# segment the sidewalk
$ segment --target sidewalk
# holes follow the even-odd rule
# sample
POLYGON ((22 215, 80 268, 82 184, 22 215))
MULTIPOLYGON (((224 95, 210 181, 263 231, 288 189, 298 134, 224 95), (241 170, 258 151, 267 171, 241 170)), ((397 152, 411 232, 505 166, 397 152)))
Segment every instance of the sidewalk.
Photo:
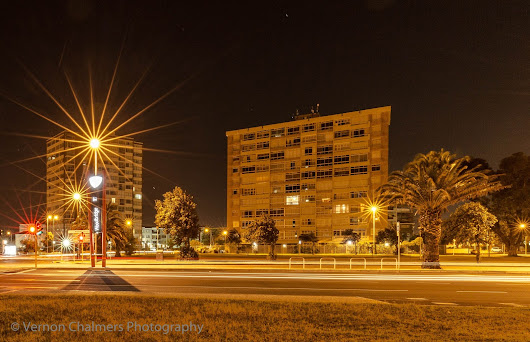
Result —
MULTIPOLYGON (((107 269, 116 270, 124 269, 159 270, 228 270, 253 271, 328 272, 365 273, 376 273, 380 272, 389 273, 396 272, 396 261, 391 257, 383 257, 383 265, 381 269, 381 258, 366 258, 366 270, 364 266, 364 261, 362 257, 353 259, 350 267, 350 260, 340 259, 334 261, 327 257, 320 264, 320 258, 308 258, 303 262, 299 257, 291 259, 291 266, 288 259, 274 261, 262 260, 234 260, 230 259, 216 260, 209 259, 194 261, 183 261, 177 260, 173 257, 160 262, 153 259, 107 259, 107 269)), ((530 263, 496 262, 487 262, 478 264, 467 262, 441 262, 442 270, 421 269, 421 264, 420 260, 412 261, 408 258, 400 264, 400 272, 427 273, 465 272, 470 273, 503 273, 530 274, 530 263)), ((38 269, 90 269, 90 261, 52 260, 44 258, 39 258, 38 269)), ((13 258, 9 260, 0 259, 0 274, 13 271, 34 268, 34 260, 13 258)), ((99 259, 96 268, 102 267, 99 259)))

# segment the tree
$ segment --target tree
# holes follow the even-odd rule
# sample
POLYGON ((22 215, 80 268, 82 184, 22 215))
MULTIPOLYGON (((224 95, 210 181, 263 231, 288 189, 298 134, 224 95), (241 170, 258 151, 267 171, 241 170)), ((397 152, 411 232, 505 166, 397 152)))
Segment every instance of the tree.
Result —
MULTIPOLYGON (((378 244, 382 243, 386 243, 393 247, 396 246, 396 252, 395 252, 397 255, 397 246, 398 242, 397 235, 397 231, 396 227, 388 227, 383 230, 378 231, 377 235, 376 236, 376 243, 378 244)), ((401 231, 400 234, 402 234, 401 231)))
POLYGON ((520 228, 521 224, 525 224, 528 228, 528 222, 524 222, 530 217, 530 157, 520 152, 512 155, 501 160, 499 172, 501 182, 505 187, 504 189, 491 195, 487 204, 491 212, 497 217, 498 221, 492 229, 506 246, 508 251, 508 256, 517 256, 517 250, 524 238, 526 232, 520 228))
MULTIPOLYGON (((354 232, 353 229, 345 229, 342 233, 343 239, 342 244, 355 244, 356 247, 357 247, 357 243, 358 243, 361 237, 359 234, 354 232)), ((354 250, 357 255, 357 248, 354 250)))
POLYGON ((459 158, 444 149, 440 151, 432 151, 426 154, 419 154, 401 171, 394 171, 389 178, 388 183, 382 186, 380 190, 382 195, 393 199, 399 203, 408 205, 419 213, 420 230, 424 241, 423 268, 440 268, 439 261, 439 247, 441 234, 442 214, 448 207, 470 199, 487 195, 502 188, 501 184, 497 180, 498 176, 488 174, 475 168, 470 169, 464 164, 469 161, 469 157, 459 158))
POLYGON ((29 237, 31 238, 26 238, 21 240, 20 243, 23 246, 24 252, 28 253, 31 252, 35 251, 35 241, 33 236, 29 237))
POLYGON ((108 203, 106 209, 106 229, 107 239, 112 241, 115 247, 115 256, 120 258, 121 254, 120 251, 124 250, 127 243, 128 239, 125 229, 125 223, 121 215, 116 206, 111 203, 108 203))
POLYGON ((239 250, 239 245, 240 245, 242 241, 241 237, 239 233, 236 229, 232 228, 232 229, 228 231, 228 233, 226 237, 226 242, 230 245, 235 245, 236 247, 236 251, 238 254, 239 250))
POLYGON ((175 241, 177 245, 181 246, 181 258, 197 258, 198 256, 194 249, 190 247, 190 240, 197 237, 199 233, 199 220, 196 209, 197 204, 193 202, 193 197, 177 186, 172 191, 167 192, 163 195, 164 199, 155 201, 155 207, 156 211, 155 222, 156 225, 165 229, 175 241))
POLYGON ((477 252, 476 256, 477 264, 480 260, 480 245, 484 243, 488 243, 491 235, 490 233, 491 229, 497 221, 496 217, 488 211, 486 207, 476 202, 468 202, 459 207, 452 213, 447 221, 443 223, 444 236, 446 240, 450 241, 454 239, 461 242, 468 242, 476 245, 477 252))
POLYGON ((271 261, 276 259, 275 250, 275 245, 278 239, 279 233, 278 229, 275 226, 275 221, 268 215, 263 215, 251 222, 251 224, 247 227, 247 231, 245 235, 245 239, 249 241, 258 241, 256 242, 269 245, 269 253, 268 257, 271 261))
POLYGON ((44 237, 43 242, 46 253, 47 252, 51 249, 53 253, 53 247, 54 235, 52 232, 48 232, 44 237))
POLYGON ((318 243, 319 240, 317 236, 316 236, 314 232, 309 232, 311 233, 301 234, 299 238, 299 239, 304 242, 310 242, 311 244, 311 251, 314 256, 315 252, 315 244, 318 243))

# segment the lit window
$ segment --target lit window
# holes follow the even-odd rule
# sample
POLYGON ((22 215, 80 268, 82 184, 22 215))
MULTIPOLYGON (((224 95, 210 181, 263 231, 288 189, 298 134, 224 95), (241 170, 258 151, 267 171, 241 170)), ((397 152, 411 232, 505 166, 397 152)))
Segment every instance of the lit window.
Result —
POLYGON ((114 205, 116 202, 116 198, 112 198, 111 201, 114 205))
POLYGON ((299 195, 295 195, 293 196, 286 196, 286 205, 299 205, 299 195))
POLYGON ((138 200, 142 199, 142 195, 140 194, 135 194, 135 199, 139 199, 138 200))

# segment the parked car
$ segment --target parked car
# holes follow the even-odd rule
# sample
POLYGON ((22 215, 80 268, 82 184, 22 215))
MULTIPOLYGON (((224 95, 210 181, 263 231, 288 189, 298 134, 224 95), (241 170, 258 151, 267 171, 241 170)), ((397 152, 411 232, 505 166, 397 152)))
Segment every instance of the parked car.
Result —
POLYGON ((503 250, 499 247, 492 247, 491 250, 492 253, 501 253, 502 251, 503 250))

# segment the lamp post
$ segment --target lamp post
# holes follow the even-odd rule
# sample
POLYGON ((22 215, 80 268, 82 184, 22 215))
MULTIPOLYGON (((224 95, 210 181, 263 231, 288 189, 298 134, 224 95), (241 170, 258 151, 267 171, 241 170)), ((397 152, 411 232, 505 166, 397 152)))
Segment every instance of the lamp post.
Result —
POLYGON ((34 236, 34 244, 35 264, 35 268, 37 268, 37 237, 35 225, 34 227, 33 225, 29 227, 29 230, 30 234, 34 236))
POLYGON ((11 236, 11 232, 9 231, 8 230, 7 234, 9 237, 9 241, 12 242, 11 236))
POLYGON ((376 253, 376 244, 375 225, 375 219, 376 213, 378 209, 376 206, 372 206, 370 209, 372 212, 372 221, 373 225, 372 229, 373 239, 373 244, 372 255, 375 255, 376 253))
POLYGON ((225 230, 221 233, 224 235, 224 249, 226 253, 226 241, 228 232, 225 230))
MULTIPOLYGON (((96 248, 93 247, 96 240, 95 235, 101 229, 101 235, 102 267, 106 267, 106 212, 105 208, 106 202, 105 197, 105 183, 102 176, 94 175, 89 178, 90 185, 94 190, 101 189, 101 200, 96 196, 92 197, 93 207, 91 221, 91 245, 91 266, 95 267, 97 257, 95 254, 96 248)), ((99 144, 97 146, 93 145, 91 140, 91 148, 97 148, 99 144)))
POLYGON ((397 236, 397 247, 398 257, 397 264, 398 272, 400 269, 400 254, 401 256, 400 249, 400 245, 401 241, 400 236, 400 223, 398 220, 396 224, 397 236))
MULTIPOLYGON (((527 253, 527 246, 528 248, 527 240, 526 231, 524 232, 525 236, 525 256, 527 253)), ((521 223, 519 226, 520 229, 525 230, 526 226, 526 224, 525 223, 521 223)))
POLYGON ((209 228, 205 228, 204 232, 205 231, 207 233, 209 232, 210 233, 209 236, 209 247, 211 250, 212 244, 212 233, 210 229, 209 228))
POLYGON ((46 219, 46 239, 45 237, 46 245, 46 253, 49 253, 49 245, 47 240, 48 236, 49 226, 49 220, 53 220, 53 216, 52 215, 48 215, 46 219))

